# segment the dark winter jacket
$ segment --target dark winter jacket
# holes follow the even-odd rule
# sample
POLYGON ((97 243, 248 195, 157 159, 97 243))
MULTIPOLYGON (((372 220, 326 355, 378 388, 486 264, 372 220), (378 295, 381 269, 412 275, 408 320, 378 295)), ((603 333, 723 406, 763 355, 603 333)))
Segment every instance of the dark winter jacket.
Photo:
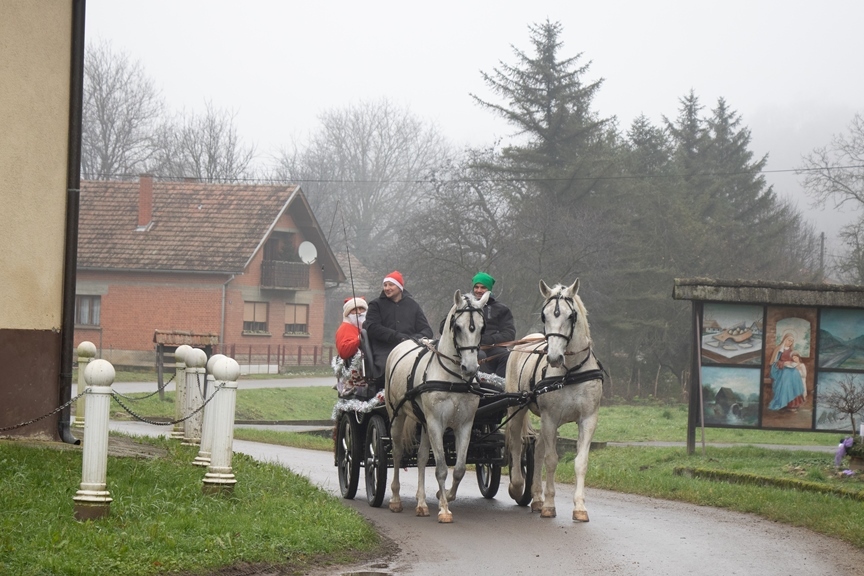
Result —
POLYGON ((486 323, 485 330, 481 338, 481 345, 494 345, 515 340, 516 334, 514 320, 511 312, 507 306, 499 302, 491 296, 484 307, 484 315, 486 323))
POLYGON ((410 295, 407 291, 403 291, 401 300, 397 302, 388 299, 382 290, 380 296, 370 302, 363 327, 367 331, 372 349, 376 374, 383 375, 387 357, 396 345, 409 338, 433 338, 433 332, 420 306, 410 295))

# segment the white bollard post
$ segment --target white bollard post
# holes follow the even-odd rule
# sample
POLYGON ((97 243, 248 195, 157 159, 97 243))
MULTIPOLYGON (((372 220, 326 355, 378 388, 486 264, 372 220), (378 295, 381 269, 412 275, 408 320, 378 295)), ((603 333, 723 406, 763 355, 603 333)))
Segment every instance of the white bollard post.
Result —
POLYGON ((184 417, 192 415, 184 421, 184 435, 182 444, 196 446, 200 445, 203 415, 200 409, 203 402, 203 389, 205 382, 205 367, 207 360, 206 354, 203 350, 194 348, 187 353, 185 358, 186 368, 186 407, 184 417))
POLYGON ((214 362, 225 356, 221 354, 217 354, 210 357, 206 366, 207 372, 206 379, 205 396, 204 400, 206 403, 204 409, 200 449, 198 454, 192 463, 201 466, 210 466, 212 446, 212 441, 214 433, 214 423, 213 410, 214 402, 212 398, 215 391, 215 380, 212 372, 214 362))
POLYGON ((203 480, 203 492, 211 494, 229 493, 233 491, 236 481, 231 465, 233 450, 233 436, 236 402, 237 382, 240 372, 239 364, 231 358, 223 357, 213 363, 213 372, 216 384, 222 386, 213 400, 214 406, 214 432, 210 466, 203 480))
POLYGON ((80 521, 100 518, 107 515, 112 499, 106 485, 109 410, 115 371, 113 367, 108 361, 100 359, 89 363, 85 371, 85 379, 88 385, 86 400, 88 405, 84 431, 82 467, 82 480, 79 489, 73 499, 75 501, 74 512, 75 519, 80 521))
MULTIPOLYGON (((178 346, 175 352, 175 421, 181 420, 185 415, 186 368, 185 359, 187 353, 192 350, 192 347, 186 344, 178 346)), ((176 422, 173 428, 170 437, 176 439, 183 439, 185 427, 183 422, 176 422)))
MULTIPOLYGON (((77 348, 78 367, 77 395, 81 396, 84 392, 86 385, 84 373, 91 360, 95 358, 97 351, 96 345, 88 341, 82 341, 77 348)), ((86 405, 85 397, 80 397, 75 404, 75 414, 71 425, 76 428, 84 428, 86 405)))

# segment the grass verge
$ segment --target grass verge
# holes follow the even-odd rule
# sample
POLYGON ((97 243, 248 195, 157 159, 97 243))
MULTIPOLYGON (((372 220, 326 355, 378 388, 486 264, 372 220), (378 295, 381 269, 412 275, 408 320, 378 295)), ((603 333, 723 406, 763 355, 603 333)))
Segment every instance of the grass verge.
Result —
MULTIPOLYGON (((299 388, 277 388, 243 389, 237 391, 235 421, 276 421, 327 420, 331 419, 336 392, 326 387, 301 387, 299 388)), ((157 394, 133 393, 126 396, 137 400, 123 402, 137 414, 153 418, 174 418, 174 391, 167 391, 163 402, 157 394)), ((128 420, 133 418, 116 402, 111 403, 111 419, 128 420)))
MULTIPOLYGON (((859 548, 864 548, 864 533, 859 529, 864 521, 864 483, 860 474, 847 475, 833 468, 833 455, 812 452, 775 450, 746 446, 731 448, 707 448, 705 459, 700 455, 688 456, 684 448, 626 447, 609 447, 591 452, 586 484, 590 487, 752 513, 771 520, 808 528, 823 534, 841 539, 859 548), (702 472, 691 476, 675 473, 680 468, 696 468, 702 472), (850 493, 852 497, 841 495, 840 491, 850 493)), ((574 480, 573 455, 568 453, 560 462, 556 474, 556 481, 573 484, 574 480)))
POLYGON ((260 429, 237 427, 234 432, 234 438, 237 439, 306 449, 324 451, 332 451, 334 448, 334 441, 332 437, 327 437, 316 434, 272 431, 264 429, 260 429))
POLYGON ((101 576, 147 575, 170 572, 201 573, 232 565, 277 566, 289 573, 325 559, 335 563, 355 561, 355 556, 382 545, 374 530, 361 516, 303 478, 278 465, 258 462, 241 454, 235 454, 232 463, 236 475, 243 478, 231 496, 209 496, 202 493, 203 469, 190 465, 197 449, 161 439, 134 439, 163 449, 164 455, 158 458, 109 457, 112 502, 109 516, 98 521, 76 522, 73 517, 73 499, 81 479, 82 454, 80 449, 0 441, 0 573, 24 576, 51 574, 101 576))

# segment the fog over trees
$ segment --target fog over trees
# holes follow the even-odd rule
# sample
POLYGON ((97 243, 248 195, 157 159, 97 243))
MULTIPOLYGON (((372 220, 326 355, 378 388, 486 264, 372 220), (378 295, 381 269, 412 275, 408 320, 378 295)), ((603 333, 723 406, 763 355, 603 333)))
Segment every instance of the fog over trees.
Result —
MULTIPOLYGON (((347 249, 379 277, 397 268, 434 326, 444 317, 455 289, 469 290, 472 275, 482 269, 496 278, 495 296, 513 310, 519 337, 539 328, 539 281, 569 283, 579 277, 597 352, 611 374, 605 395, 681 397, 690 360, 690 305, 670 298, 675 277, 704 277, 817 282, 834 273, 854 283, 864 280, 864 225, 860 221, 843 232, 848 252, 831 271, 823 267, 819 238, 799 210, 768 186, 763 173, 767 158, 753 155, 750 131, 729 101, 704 102, 692 91, 679 97, 677 115, 654 125, 644 115, 622 128, 615 117, 600 117, 592 104, 604 81, 592 75, 591 62, 561 42, 562 24, 548 21, 529 26, 530 52, 516 50, 493 70, 482 73, 488 92, 472 95, 480 113, 504 117, 517 132, 512 138, 472 149, 454 149, 435 125, 387 99, 350 103, 319 115, 319 128, 303 141, 291 142, 269 156, 259 155, 234 129, 235 115, 207 102, 205 114, 170 113, 141 66, 105 43, 89 47, 86 61, 83 170, 89 178, 127 178, 145 170, 164 178, 196 177, 208 181, 284 181, 301 184, 335 252, 347 249)), ((818 199, 864 203, 861 172, 864 122, 856 116, 848 134, 813 152, 802 167, 806 185, 818 199)))
POLYGON ((139 62, 105 42, 88 44, 85 54, 83 117, 82 126, 82 177, 92 179, 119 179, 136 177, 143 172, 166 178, 179 179, 189 177, 212 182, 230 182, 254 176, 251 163, 255 155, 254 146, 244 144, 234 125, 236 113, 216 108, 210 101, 205 102, 205 113, 171 112, 167 107, 162 96, 139 62))

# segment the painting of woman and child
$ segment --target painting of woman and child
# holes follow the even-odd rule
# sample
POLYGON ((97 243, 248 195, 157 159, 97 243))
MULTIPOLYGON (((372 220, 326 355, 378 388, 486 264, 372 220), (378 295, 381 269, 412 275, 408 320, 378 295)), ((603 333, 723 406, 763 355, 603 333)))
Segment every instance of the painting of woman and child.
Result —
POLYGON ((766 317, 764 370, 763 374, 762 427, 773 428, 811 429, 813 425, 813 375, 815 356, 813 332, 816 326, 816 310, 810 308, 768 307, 766 317))

